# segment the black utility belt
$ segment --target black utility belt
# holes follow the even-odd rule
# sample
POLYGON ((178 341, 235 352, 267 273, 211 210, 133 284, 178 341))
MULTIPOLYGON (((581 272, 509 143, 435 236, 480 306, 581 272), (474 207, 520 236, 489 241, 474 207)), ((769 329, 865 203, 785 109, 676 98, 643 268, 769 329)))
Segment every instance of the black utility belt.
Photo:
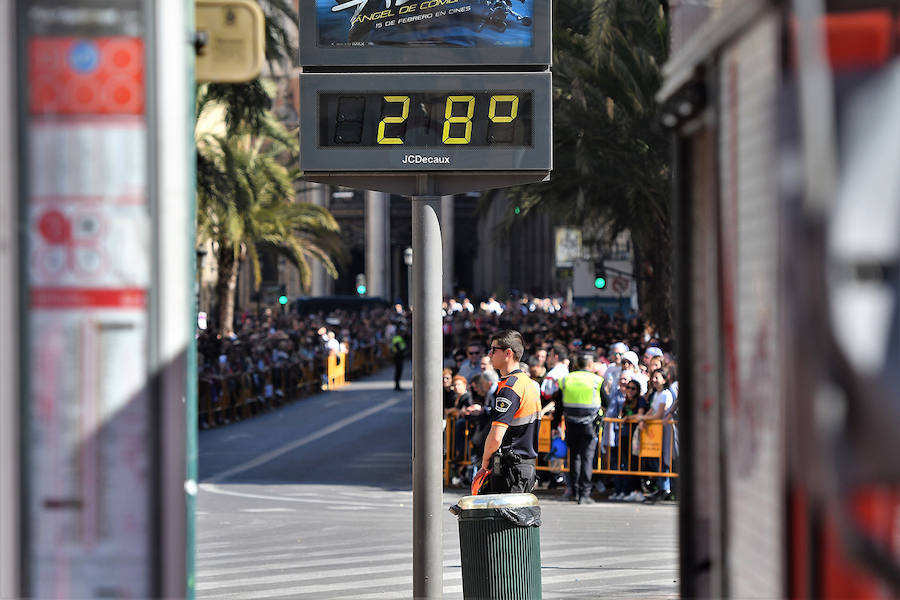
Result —
POLYGON ((501 452, 496 453, 493 457, 493 461, 498 461, 503 466, 512 466, 520 464, 536 464, 536 458, 531 458, 523 457, 512 452, 501 452))

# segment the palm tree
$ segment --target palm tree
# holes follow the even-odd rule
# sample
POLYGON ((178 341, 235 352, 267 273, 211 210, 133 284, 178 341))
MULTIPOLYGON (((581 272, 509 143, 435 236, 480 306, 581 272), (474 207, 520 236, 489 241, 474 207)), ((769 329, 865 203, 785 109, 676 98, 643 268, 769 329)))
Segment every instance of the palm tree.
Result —
MULTIPOLYGON (((261 280, 260 253, 274 252, 285 257, 298 269, 302 288, 309 289, 311 276, 310 259, 319 261, 333 278, 337 276, 335 261, 344 259, 344 250, 336 220, 326 209, 307 203, 294 202, 294 184, 301 174, 284 164, 297 164, 297 131, 289 132, 271 115, 272 95, 269 87, 260 79, 242 84, 208 84, 197 87, 197 121, 195 136, 197 145, 198 244, 211 243, 218 269, 216 292, 219 309, 219 329, 224 335, 232 332, 236 286, 240 263, 250 260, 257 288, 261 280)), ((260 0, 266 19, 266 57, 273 72, 285 72, 294 64, 297 50, 292 33, 298 17, 290 0, 260 0)))
POLYGON ((334 259, 344 256, 337 222, 327 210, 309 203, 294 202, 294 184, 300 173, 283 165, 284 154, 296 159, 297 139, 268 114, 256 126, 265 136, 239 130, 225 133, 210 124, 222 123, 220 118, 204 118, 211 113, 224 110, 201 88, 198 98, 198 125, 196 135, 198 154, 198 243, 211 243, 218 268, 216 295, 219 301, 219 331, 226 335, 232 332, 236 284, 240 263, 246 259, 250 261, 257 287, 261 279, 260 252, 273 251, 287 258, 299 270, 302 287, 309 288, 311 276, 310 259, 317 259, 333 277, 337 274, 334 259))
POLYGON ((538 209, 563 216, 565 223, 582 227, 587 242, 591 241, 599 248, 607 247, 622 230, 630 231, 637 256, 639 290, 644 309, 665 335, 671 328, 671 239, 669 225, 669 142, 657 121, 657 108, 654 97, 662 82, 661 67, 668 55, 668 25, 663 3, 658 0, 561 0, 556 3, 554 34, 554 173, 550 183, 513 189, 510 194, 523 212, 538 209))

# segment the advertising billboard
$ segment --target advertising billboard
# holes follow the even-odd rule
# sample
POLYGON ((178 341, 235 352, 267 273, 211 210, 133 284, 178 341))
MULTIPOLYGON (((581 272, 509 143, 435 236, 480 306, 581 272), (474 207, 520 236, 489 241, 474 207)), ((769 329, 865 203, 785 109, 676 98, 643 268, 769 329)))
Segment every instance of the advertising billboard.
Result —
POLYGON ((301 41, 300 60, 302 66, 380 65, 385 66, 412 65, 545 65, 550 63, 550 0, 302 0, 300 14, 301 41))

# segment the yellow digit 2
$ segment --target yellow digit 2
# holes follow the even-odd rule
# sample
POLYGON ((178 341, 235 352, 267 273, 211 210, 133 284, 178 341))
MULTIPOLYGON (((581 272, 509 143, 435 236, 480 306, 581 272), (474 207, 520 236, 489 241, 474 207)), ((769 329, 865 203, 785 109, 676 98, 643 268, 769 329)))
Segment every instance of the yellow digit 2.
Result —
POLYGON ((489 119, 495 123, 508 123, 514 121, 517 117, 519 101, 519 97, 515 95, 497 95, 491 97, 489 111, 489 119), (497 103, 511 103, 510 115, 497 115, 497 103))
POLYGON ((397 116, 385 116, 379 123, 377 134, 377 144, 404 144, 403 138, 397 137, 385 137, 385 129, 388 124, 404 123, 408 117, 409 111, 410 100, 409 96, 383 96, 385 103, 402 103, 402 108, 401 115, 397 116))
POLYGON ((445 116, 445 120, 443 128, 443 144, 469 144, 471 140, 472 126, 472 118, 474 114, 475 96, 449 96, 446 101, 445 116), (465 123, 465 132, 463 137, 453 137, 451 134, 451 126, 456 123, 465 123), (467 103, 466 115, 453 116, 453 105, 456 103, 467 103))

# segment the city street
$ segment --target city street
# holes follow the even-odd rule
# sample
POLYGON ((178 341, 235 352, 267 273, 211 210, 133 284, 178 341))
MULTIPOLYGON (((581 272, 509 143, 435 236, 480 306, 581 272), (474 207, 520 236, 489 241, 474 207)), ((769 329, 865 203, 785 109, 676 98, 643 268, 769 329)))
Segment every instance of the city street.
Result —
MULTIPOLYGON (((196 588, 198 598, 411 598, 412 590, 411 380, 404 381, 404 392, 394 392, 388 369, 337 390, 308 397, 254 418, 200 433, 200 487, 197 508, 197 555, 196 588)), ((675 504, 648 505, 601 502, 584 507, 563 500, 558 491, 538 491, 544 518, 540 532, 544 598, 676 598, 679 591, 677 509, 675 504)), ((456 517, 443 511, 444 598, 462 598, 462 586, 456 517)), ((468 491, 446 489, 443 502, 447 508, 468 491)))
POLYGON ((900 0, 683 0, 0 0, 0 200, 0 599, 463 599, 463 595, 524 596, 518 600, 753 598, 900 598, 900 81, 900 0), (471 456, 491 467, 495 490, 519 489, 537 463, 540 528, 516 529, 536 516, 532 497, 466 501, 471 456))

